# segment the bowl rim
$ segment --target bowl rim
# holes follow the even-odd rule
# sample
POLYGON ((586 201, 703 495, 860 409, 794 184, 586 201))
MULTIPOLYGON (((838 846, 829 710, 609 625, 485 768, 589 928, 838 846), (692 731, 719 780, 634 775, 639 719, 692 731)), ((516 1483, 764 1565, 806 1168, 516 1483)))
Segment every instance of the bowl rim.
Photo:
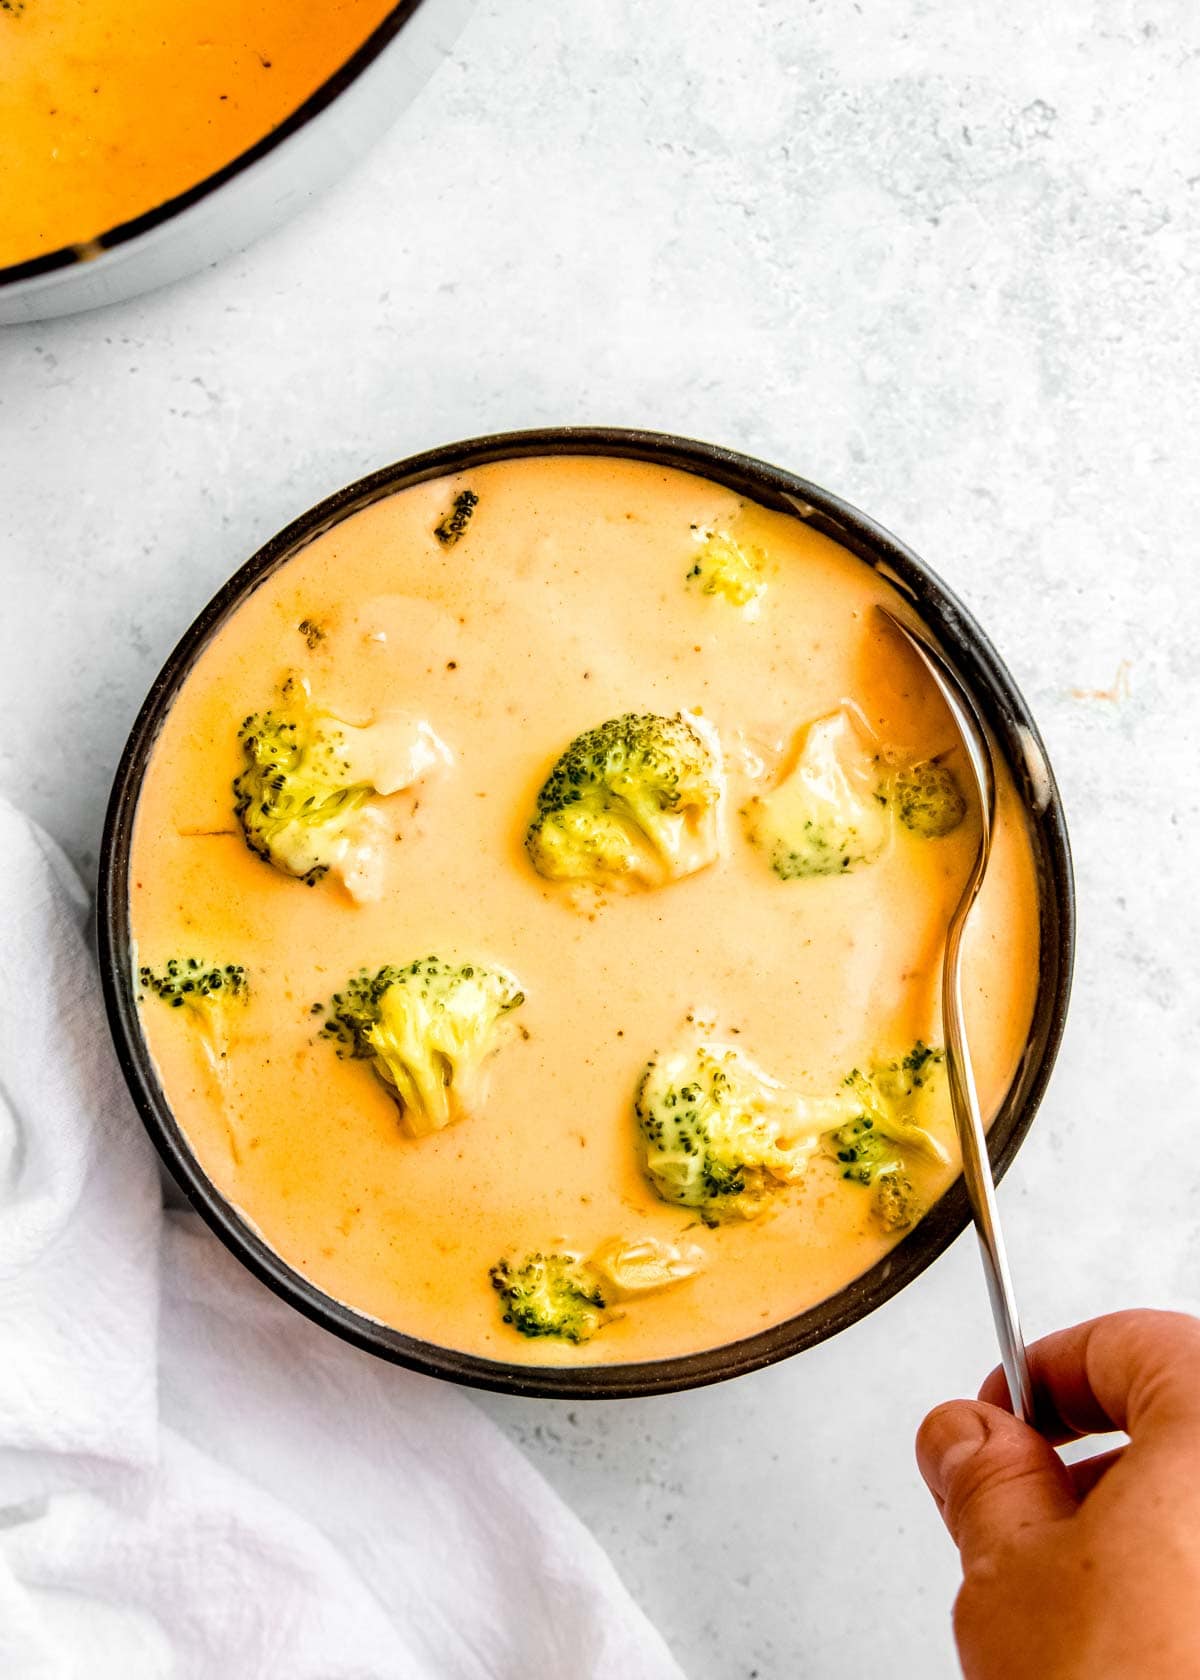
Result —
POLYGON ((359 47, 276 126, 217 170, 173 196, 87 240, 66 245, 19 262, 0 266, 0 289, 66 269, 90 263, 156 229, 211 196, 277 148, 327 108, 363 74, 418 11, 424 0, 399 0, 359 47))
POLYGON ((282 1260, 208 1178, 171 1112, 140 1027, 128 916, 130 851, 138 794, 155 740, 176 693, 216 631, 256 587, 309 543, 352 514, 407 487, 502 460, 573 455, 637 460, 689 472, 803 520, 870 564, 908 599, 938 636, 985 713, 1023 798, 1037 863, 1041 934, 1038 984, 1032 1025, 1020 1064, 990 1131, 996 1179, 1002 1178, 1028 1131, 1047 1085, 1065 1027, 1075 949, 1075 900, 1070 849, 1062 803, 1040 735, 1023 697, 993 646, 962 603, 914 552, 854 506, 797 474, 728 449, 679 436, 621 427, 551 427, 482 436, 427 451, 376 470, 320 501, 286 526, 240 567, 193 620, 158 674, 135 720, 115 773, 100 849, 97 930, 102 990, 118 1060, 141 1118, 163 1159, 200 1215, 236 1257, 261 1281, 311 1320, 360 1348, 427 1375, 497 1392, 569 1400, 640 1397, 704 1386, 759 1369, 826 1340, 883 1305, 936 1260, 971 1222, 961 1176, 914 1229, 874 1266, 834 1295, 793 1317, 747 1337, 690 1354, 620 1365, 538 1366, 498 1361, 410 1337, 335 1300, 282 1260))

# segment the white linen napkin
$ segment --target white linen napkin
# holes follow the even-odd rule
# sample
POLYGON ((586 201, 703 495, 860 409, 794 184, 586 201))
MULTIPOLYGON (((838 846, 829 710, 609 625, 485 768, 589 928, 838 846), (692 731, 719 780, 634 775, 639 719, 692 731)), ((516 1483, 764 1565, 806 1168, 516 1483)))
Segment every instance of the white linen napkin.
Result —
POLYGON ((84 928, 88 901, 70 865, 48 837, 0 800, 0 1675, 27 1680, 461 1680, 683 1680, 679 1670, 593 1539, 496 1427, 454 1388, 383 1364, 312 1326, 251 1279, 192 1214, 163 1212, 154 1158, 115 1066, 84 928))

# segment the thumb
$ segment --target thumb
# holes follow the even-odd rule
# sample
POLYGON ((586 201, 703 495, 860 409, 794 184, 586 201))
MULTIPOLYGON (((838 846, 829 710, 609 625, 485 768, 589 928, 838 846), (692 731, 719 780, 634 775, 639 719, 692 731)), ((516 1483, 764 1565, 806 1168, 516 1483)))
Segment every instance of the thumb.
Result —
POLYGON ((1051 1446, 1035 1431, 1005 1411, 984 1402, 954 1401, 937 1407, 923 1422, 916 1438, 919 1468, 959 1549, 965 1571, 1025 1529, 1061 1520, 1075 1513, 1079 1506, 1067 1472, 1051 1446))

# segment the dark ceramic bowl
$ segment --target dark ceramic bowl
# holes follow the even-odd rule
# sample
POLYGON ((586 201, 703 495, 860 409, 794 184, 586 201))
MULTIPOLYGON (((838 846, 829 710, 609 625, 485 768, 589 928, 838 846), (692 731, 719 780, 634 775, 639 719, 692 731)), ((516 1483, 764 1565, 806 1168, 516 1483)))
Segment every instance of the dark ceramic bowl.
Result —
POLYGON ((140 1030, 129 926, 129 851, 139 790, 155 740, 173 699, 208 640, 262 581, 318 535, 362 508, 412 484, 512 457, 583 455, 631 458, 695 473, 771 508, 792 513, 871 564, 910 599, 952 657, 995 734, 1026 804, 1039 876, 1041 941, 1039 980, 1033 1022, 1018 1072, 989 1133, 996 1178, 1006 1171, 1031 1124, 1047 1083, 1063 1030, 1070 986, 1074 941, 1074 893, 1068 841, 1060 798, 1032 717, 1006 668, 972 617, 912 551, 847 503, 792 473, 717 447, 670 436, 619 429, 554 429, 491 436, 439 449, 383 469, 318 504, 260 550, 218 593, 173 651, 140 712, 118 767, 103 836, 100 867, 99 947, 105 998, 118 1056, 140 1114, 161 1155, 205 1220, 234 1254, 261 1280, 311 1319, 367 1351, 426 1373, 501 1392, 576 1399, 640 1396, 713 1383, 770 1364, 828 1338, 885 1303, 937 1258, 970 1222, 961 1179, 884 1259, 837 1294, 786 1322, 735 1342, 684 1357, 622 1365, 548 1368, 503 1363, 421 1342, 337 1303, 284 1263, 210 1182, 174 1118, 140 1030))

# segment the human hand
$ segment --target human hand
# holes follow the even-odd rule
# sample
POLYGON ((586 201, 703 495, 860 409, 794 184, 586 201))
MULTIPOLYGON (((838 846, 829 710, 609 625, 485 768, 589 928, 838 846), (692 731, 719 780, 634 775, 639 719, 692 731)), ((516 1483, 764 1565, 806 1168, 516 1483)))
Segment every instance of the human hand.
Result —
POLYGON ((1002 1372, 992 1372, 975 1401, 951 1401, 930 1412, 917 1435, 917 1455, 922 1474, 961 1553, 964 1578, 954 1611, 955 1634, 966 1680, 1192 1680, 1200 1675, 1200 1321, 1178 1314, 1145 1310, 1115 1313, 1047 1337, 1028 1350, 1041 1434, 1011 1416, 1002 1372), (1129 1433, 1129 1444, 1073 1466, 1064 1466, 1051 1445, 1114 1429, 1129 1433))

